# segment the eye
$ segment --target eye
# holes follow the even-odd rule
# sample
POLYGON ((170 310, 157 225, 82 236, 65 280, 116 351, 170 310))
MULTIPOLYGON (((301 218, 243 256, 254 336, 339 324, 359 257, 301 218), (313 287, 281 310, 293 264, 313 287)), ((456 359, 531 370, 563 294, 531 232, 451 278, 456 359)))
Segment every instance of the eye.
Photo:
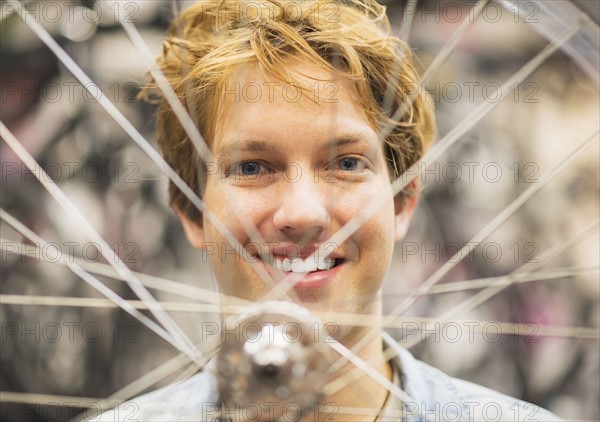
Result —
POLYGON ((258 175, 261 171, 261 166, 259 163, 250 161, 252 162, 247 162, 239 163, 238 165, 238 169, 240 174, 246 176, 258 175))
POLYGON ((274 173, 273 166, 260 160, 249 161, 240 161, 228 167, 226 173, 227 177, 234 177, 238 180, 253 181, 257 181, 262 180, 262 177, 268 174, 274 173))
POLYGON ((259 177, 267 173, 270 173, 269 166, 266 165, 259 161, 242 161, 234 164, 228 168, 227 175, 234 175, 238 177, 248 177, 246 178, 259 177))
POLYGON ((343 171, 354 171, 361 170, 366 166, 357 158, 351 157, 347 157, 338 161, 338 168, 343 171))

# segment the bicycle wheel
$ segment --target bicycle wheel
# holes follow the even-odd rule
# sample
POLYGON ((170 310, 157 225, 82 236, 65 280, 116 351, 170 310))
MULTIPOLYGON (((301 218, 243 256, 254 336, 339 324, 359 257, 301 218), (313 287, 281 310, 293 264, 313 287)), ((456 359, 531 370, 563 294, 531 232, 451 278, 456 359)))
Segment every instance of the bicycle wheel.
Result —
MULTIPOLYGON (((436 102, 440 138, 463 126, 457 143, 436 161, 418 169, 423 188, 421 207, 409 236, 399 245, 383 291, 385 313, 391 312, 411 294, 419 291, 419 300, 389 327, 408 346, 418 341, 414 353, 448 372, 544 406, 567 419, 594 419, 598 417, 597 282, 597 233, 588 225, 598 217, 598 145, 594 145, 459 262, 453 255, 521 193, 540 184, 543 176, 580 142, 598 131, 598 26, 582 18, 579 9, 565 2, 491 2, 478 11, 475 2, 430 1, 387 6, 392 24, 411 44, 424 67, 451 52, 426 84, 436 102), (437 320, 497 278, 515 271, 522 276, 479 308, 437 320), (534 73, 507 86, 502 84, 548 43, 559 49, 534 73), (534 271, 522 267, 538 263, 543 252, 582 233, 590 235, 534 271), (458 264, 430 292, 420 292, 418 286, 447 262, 458 264), (443 48, 462 22, 469 23, 453 48, 443 48), (470 113, 489 103, 489 117, 470 113), (486 278, 481 284, 455 282, 486 278)), ((121 390, 177 353, 166 341, 156 347, 156 335, 122 310, 112 308, 108 301, 58 263, 58 257, 80 256, 79 264, 99 273, 102 281, 126 299, 137 300, 131 288, 111 277, 115 272, 102 265, 96 242, 73 228, 76 221, 66 218, 18 157, 3 142, 2 207, 52 244, 23 245, 24 238, 3 221, 2 304, 2 419, 69 420, 86 407, 89 412, 176 379, 181 371, 133 384, 133 388, 121 390)), ((2 120, 65 192, 131 269, 167 279, 141 277, 193 343, 200 343, 220 314, 216 299, 204 305, 181 303, 181 295, 203 301, 213 284, 205 255, 193 254, 166 203, 166 181, 154 164, 100 108, 94 91, 88 92, 63 67, 14 12, 18 3, 3 3, 2 54, 3 95, 2 120)), ((133 100, 145 71, 116 20, 135 22, 147 42, 155 45, 168 20, 169 2, 128 2, 119 7, 101 2, 79 6, 61 2, 28 2, 34 21, 44 23, 112 101, 147 138, 152 138, 151 108, 133 100)), ((576 5, 594 15, 593 2, 576 5)))

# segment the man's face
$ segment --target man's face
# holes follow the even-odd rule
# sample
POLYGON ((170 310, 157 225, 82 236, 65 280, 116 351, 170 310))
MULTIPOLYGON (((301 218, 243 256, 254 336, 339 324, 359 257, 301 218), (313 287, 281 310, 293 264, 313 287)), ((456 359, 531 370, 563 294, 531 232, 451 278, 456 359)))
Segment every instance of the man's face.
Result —
POLYGON ((252 301, 258 300, 271 289, 257 274, 249 261, 254 261, 278 283, 291 269, 304 274, 292 291, 307 308, 316 311, 354 312, 380 312, 380 299, 377 294, 392 257, 394 241, 403 236, 416 200, 396 212, 382 146, 359 103, 353 84, 316 67, 299 62, 289 67, 295 78, 312 89, 300 98, 295 88, 281 81, 265 79, 255 65, 246 65, 231 78, 218 120, 211 148, 216 160, 207 176, 203 199, 211 212, 228 228, 248 252, 236 253, 223 236, 205 217, 201 227, 184 221, 189 237, 194 245, 207 250, 214 273, 223 293, 252 301), (317 261, 303 262, 306 257, 370 204, 380 201, 386 197, 384 205, 347 240, 339 245, 328 245, 329 256, 319 255, 317 261), (264 244, 250 236, 243 228, 250 222, 257 228, 264 244), (262 259, 270 251, 273 261, 262 259))

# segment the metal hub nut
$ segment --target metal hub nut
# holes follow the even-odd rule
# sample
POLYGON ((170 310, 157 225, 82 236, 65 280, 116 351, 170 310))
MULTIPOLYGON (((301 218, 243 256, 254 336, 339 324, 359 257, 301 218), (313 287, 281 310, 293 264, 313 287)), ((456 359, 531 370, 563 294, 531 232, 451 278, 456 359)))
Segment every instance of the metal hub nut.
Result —
POLYGON ((331 350, 322 340, 323 334, 316 331, 323 327, 315 317, 305 308, 286 302, 268 302, 259 305, 256 309, 244 315, 236 322, 227 326, 223 338, 223 343, 217 359, 218 383, 221 397, 225 410, 241 411, 251 408, 260 415, 239 415, 254 420, 276 420, 282 416, 281 412, 292 403, 298 416, 305 414, 325 400, 323 389, 326 383, 327 371, 332 361, 331 350))

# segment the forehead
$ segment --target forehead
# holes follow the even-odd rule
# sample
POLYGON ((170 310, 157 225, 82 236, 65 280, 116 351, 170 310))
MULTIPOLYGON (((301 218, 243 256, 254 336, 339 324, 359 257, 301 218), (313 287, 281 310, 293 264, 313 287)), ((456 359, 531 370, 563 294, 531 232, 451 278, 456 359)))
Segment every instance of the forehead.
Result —
POLYGON ((329 140, 342 137, 347 133, 359 134, 375 143, 377 142, 377 135, 361 105, 354 83, 327 70, 306 62, 296 61, 289 63, 285 70, 288 76, 287 81, 263 73, 257 64, 246 64, 237 69, 228 80, 219 94, 216 117, 213 150, 218 151, 225 143, 238 142, 243 139, 252 140, 258 139, 276 142, 285 139, 303 140, 307 138, 329 140))

